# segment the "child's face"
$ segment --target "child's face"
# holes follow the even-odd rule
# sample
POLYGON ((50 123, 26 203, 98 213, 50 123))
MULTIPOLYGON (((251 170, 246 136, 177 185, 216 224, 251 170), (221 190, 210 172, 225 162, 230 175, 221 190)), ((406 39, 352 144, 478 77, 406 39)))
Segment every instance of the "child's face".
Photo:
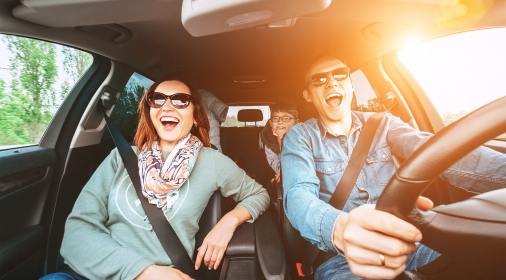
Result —
POLYGON ((289 113, 285 112, 275 112, 271 114, 270 124, 275 134, 279 134, 283 135, 293 126, 298 122, 298 119, 295 119, 293 115, 289 113), (278 119, 277 122, 273 120, 278 119), (290 121, 286 122, 285 121, 285 120, 289 120, 290 121))

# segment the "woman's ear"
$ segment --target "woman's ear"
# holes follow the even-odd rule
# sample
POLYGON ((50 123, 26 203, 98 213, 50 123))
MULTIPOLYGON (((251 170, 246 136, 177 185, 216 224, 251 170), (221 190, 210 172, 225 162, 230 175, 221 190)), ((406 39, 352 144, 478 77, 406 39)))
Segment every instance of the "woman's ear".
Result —
POLYGON ((309 94, 308 90, 304 90, 303 93, 303 98, 308 102, 312 102, 312 100, 310 96, 310 92, 309 94))

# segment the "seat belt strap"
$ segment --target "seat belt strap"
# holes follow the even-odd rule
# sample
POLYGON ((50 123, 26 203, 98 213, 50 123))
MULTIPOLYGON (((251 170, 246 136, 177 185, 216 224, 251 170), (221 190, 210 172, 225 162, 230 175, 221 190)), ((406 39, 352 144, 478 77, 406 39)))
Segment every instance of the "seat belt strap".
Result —
POLYGON ((329 201, 330 205, 339 210, 343 209, 356 182, 367 156, 379 125, 386 112, 379 112, 369 117, 362 130, 356 145, 353 150, 350 159, 342 177, 337 186, 329 201))
POLYGON ((162 210, 151 204, 144 197, 141 189, 137 156, 130 145, 109 118, 101 104, 99 104, 99 108, 105 120, 110 133, 117 148, 127 171, 134 186, 140 201, 149 221, 152 226, 153 230, 165 251, 173 263, 175 267, 194 279, 197 279, 197 274, 192 261, 176 233, 165 216, 162 210))
MULTIPOLYGON (((367 122, 364 125, 356 145, 353 150, 348 164, 339 183, 336 188, 329 201, 330 205, 337 209, 343 209, 346 202, 354 186, 362 168, 379 125, 386 112, 378 112, 368 118, 367 122)), ((312 266, 320 252, 319 248, 308 242, 307 251, 307 263, 309 267, 303 270, 313 273, 312 266)))

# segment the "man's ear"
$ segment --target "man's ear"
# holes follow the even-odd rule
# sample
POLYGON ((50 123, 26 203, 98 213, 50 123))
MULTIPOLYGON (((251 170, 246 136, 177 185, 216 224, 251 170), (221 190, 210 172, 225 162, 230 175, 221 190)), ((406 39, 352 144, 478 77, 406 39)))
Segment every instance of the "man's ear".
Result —
POLYGON ((295 119, 295 124, 299 123, 301 121, 299 119, 295 119))
POLYGON ((352 80, 350 76, 350 80, 352 87, 352 89, 355 90, 355 88, 353 78, 352 80))
POLYGON ((310 92, 309 94, 308 90, 304 90, 303 93, 303 98, 308 102, 312 102, 312 100, 310 96, 310 92))

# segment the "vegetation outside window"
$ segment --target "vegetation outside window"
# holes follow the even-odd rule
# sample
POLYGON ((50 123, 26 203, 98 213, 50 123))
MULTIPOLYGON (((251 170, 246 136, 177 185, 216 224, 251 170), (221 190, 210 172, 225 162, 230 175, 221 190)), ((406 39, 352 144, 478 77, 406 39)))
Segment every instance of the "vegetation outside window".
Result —
MULTIPOLYGON (((144 93, 153 83, 153 81, 137 73, 133 73, 122 92, 119 99, 112 112, 110 118, 123 135, 133 137, 136 128, 138 123, 138 113, 137 111, 140 99, 144 93)), ((107 129, 104 137, 109 136, 109 132, 107 129)))
POLYGON ((77 81, 91 65, 93 58, 90 54, 71 48, 43 41, 16 36, 0 34, 0 94, 0 149, 4 149, 17 146, 38 144, 48 126, 61 104, 77 81))

